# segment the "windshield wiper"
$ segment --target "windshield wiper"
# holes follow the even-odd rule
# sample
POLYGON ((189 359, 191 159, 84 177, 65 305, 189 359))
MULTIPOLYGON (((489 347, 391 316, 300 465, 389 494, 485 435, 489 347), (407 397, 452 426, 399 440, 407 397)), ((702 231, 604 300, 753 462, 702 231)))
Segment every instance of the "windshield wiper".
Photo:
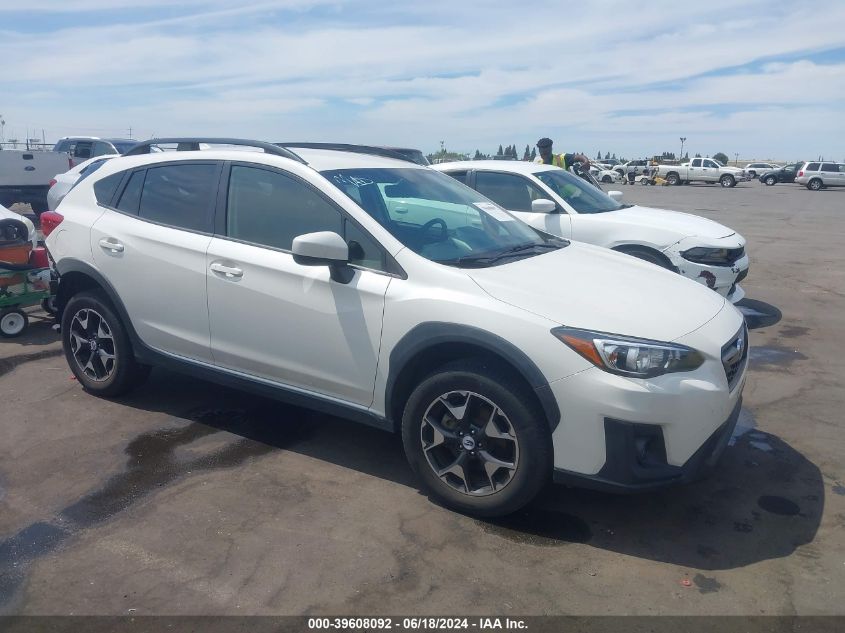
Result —
POLYGON ((454 263, 460 266, 472 266, 477 265, 481 267, 509 257, 515 256, 537 254, 536 249, 549 250, 557 250, 564 247, 567 243, 556 243, 546 242, 535 244, 523 244, 509 248, 493 254, 483 255, 469 255, 450 260, 441 261, 440 263, 454 263))

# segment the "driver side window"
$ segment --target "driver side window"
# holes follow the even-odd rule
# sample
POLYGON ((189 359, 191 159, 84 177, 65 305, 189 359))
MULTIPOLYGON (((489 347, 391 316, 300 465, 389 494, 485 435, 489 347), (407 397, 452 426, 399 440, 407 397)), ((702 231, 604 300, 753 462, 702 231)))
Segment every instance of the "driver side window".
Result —
POLYGON ((549 199, 547 195, 540 189, 521 176, 496 172, 486 172, 478 171, 476 175, 476 190, 483 195, 492 200, 504 208, 513 211, 532 212, 531 204, 533 200, 542 199, 549 199))

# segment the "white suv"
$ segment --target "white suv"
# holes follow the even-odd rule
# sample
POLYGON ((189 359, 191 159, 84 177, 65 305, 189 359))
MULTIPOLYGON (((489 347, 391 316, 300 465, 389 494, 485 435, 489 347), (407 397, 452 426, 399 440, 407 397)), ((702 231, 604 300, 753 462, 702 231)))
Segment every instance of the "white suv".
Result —
POLYGON ((548 479, 614 490, 637 490, 688 481, 712 467, 725 448, 738 416, 748 356, 747 333, 742 315, 722 297, 689 280, 618 253, 541 234, 455 179, 374 148, 283 147, 257 142, 225 140, 226 145, 249 145, 265 152, 224 149, 141 154, 177 139, 149 141, 80 180, 46 221, 53 228, 46 241, 61 278, 58 295, 64 351, 72 370, 85 390, 104 397, 122 394, 143 379, 150 365, 165 365, 402 434, 407 459, 431 494, 452 509, 487 516, 511 512, 527 503, 548 479))
POLYGON ((745 251, 745 239, 731 229, 710 220, 684 213, 621 203, 585 181, 557 167, 523 162, 463 161, 434 165, 436 169, 452 176, 475 189, 535 228, 544 232, 617 250, 677 272, 708 287, 736 303, 746 295, 738 283, 748 275, 749 259, 745 251))
POLYGON ((796 175, 795 182, 804 185, 809 189, 814 191, 818 191, 824 188, 835 186, 845 186, 845 163, 838 163, 818 161, 805 162, 796 175))

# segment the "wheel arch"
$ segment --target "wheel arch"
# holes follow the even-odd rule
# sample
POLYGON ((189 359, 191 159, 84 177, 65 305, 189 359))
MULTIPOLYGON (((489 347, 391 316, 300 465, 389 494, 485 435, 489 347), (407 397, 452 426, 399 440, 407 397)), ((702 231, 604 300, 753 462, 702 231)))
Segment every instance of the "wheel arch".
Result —
POLYGON ((627 242, 626 243, 614 245, 611 249, 618 252, 628 254, 632 251, 646 251, 654 255, 663 262, 668 269, 678 273, 677 268, 667 256, 663 252, 653 245, 645 243, 627 242))
POLYGON ((521 350, 507 340, 489 332, 475 327, 441 322, 428 322, 416 326, 402 337, 390 354, 390 364, 385 391, 385 414, 395 430, 400 428, 404 405, 417 383, 437 368, 453 361, 465 358, 483 358, 503 369, 519 380, 534 397, 541 408, 552 432, 560 422, 560 411, 547 380, 535 363, 521 350))

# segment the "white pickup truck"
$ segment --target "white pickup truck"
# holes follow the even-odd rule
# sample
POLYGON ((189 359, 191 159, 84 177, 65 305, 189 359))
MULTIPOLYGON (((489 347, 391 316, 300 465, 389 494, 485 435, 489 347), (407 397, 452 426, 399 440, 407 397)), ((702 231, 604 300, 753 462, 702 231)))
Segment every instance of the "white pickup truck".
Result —
POLYGON ((679 165, 661 165, 657 167, 659 176, 663 177, 669 185, 676 185, 691 182, 703 182, 720 183, 722 187, 734 187, 737 182, 749 180, 748 176, 743 169, 725 166, 714 159, 697 157, 686 163, 679 165))
POLYGON ((1 149, 0 154, 0 205, 8 207, 15 203, 29 204, 36 215, 48 210, 47 197, 51 179, 57 174, 66 172, 72 165, 70 156, 65 152, 21 150, 17 149, 1 149))

